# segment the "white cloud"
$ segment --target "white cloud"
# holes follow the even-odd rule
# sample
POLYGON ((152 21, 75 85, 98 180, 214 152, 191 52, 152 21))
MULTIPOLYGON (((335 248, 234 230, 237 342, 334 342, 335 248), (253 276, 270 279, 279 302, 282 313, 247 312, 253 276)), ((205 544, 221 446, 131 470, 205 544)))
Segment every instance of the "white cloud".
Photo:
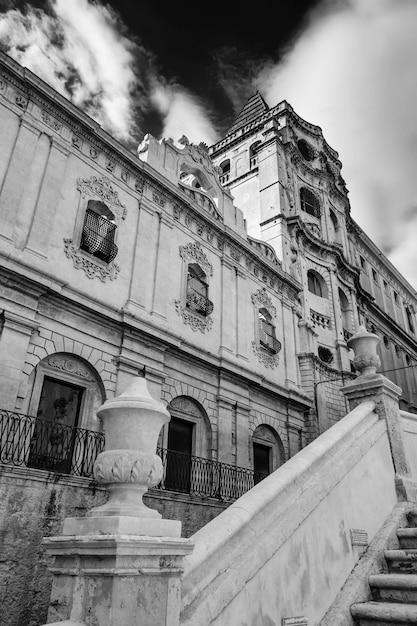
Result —
POLYGON ((417 178, 416 174, 417 152, 417 80, 416 76, 417 42, 415 27, 417 20, 417 3, 406 0, 347 0, 343 2, 324 2, 312 16, 309 23, 279 66, 267 66, 258 77, 258 85, 270 106, 286 98, 303 118, 322 127, 326 140, 337 150, 344 165, 343 174, 349 189, 353 217, 385 252, 396 266, 412 284, 417 285, 417 246, 413 245, 417 224, 417 218, 410 219, 410 208, 417 206, 417 178))
POLYGON ((164 117, 164 124, 162 136, 166 138, 171 138, 175 141, 179 139, 182 135, 186 135, 192 143, 197 143, 204 142, 210 145, 216 142, 218 138, 212 124, 209 119, 205 110, 196 99, 179 86, 164 85, 160 82, 155 84, 152 93, 151 98, 154 104, 164 117))
POLYGON ((131 93, 137 79, 134 68, 136 48, 134 44, 120 33, 116 16, 107 8, 99 4, 91 4, 86 0, 52 0, 50 16, 39 9, 29 8, 26 16, 17 10, 11 10, 0 16, 0 38, 2 45, 12 57, 38 75, 94 118, 119 139, 128 139, 133 125, 133 111, 131 93))

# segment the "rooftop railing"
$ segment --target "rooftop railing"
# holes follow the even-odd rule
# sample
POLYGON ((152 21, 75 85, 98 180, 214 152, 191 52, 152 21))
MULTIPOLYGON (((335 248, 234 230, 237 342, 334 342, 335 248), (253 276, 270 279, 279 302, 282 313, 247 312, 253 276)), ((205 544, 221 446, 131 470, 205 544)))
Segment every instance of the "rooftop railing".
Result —
MULTIPOLYGON (((93 478, 93 466, 98 455, 104 448, 105 438, 103 433, 70 426, 18 413, 0 409, 0 464, 24 467, 77 476, 93 478)), ((163 479, 154 489, 228 501, 234 501, 268 475, 264 472, 255 472, 249 469, 157 447, 156 453, 161 457, 163 465, 163 479)))

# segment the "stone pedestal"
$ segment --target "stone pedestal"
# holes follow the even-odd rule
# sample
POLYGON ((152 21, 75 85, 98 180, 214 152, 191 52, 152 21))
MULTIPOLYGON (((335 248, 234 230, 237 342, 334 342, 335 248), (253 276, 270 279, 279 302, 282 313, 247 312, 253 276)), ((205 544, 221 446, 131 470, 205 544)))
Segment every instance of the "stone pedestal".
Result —
POLYGON ((54 580, 47 623, 89 626, 175 626, 179 624, 181 593, 180 581, 183 557, 192 552, 193 546, 191 540, 119 535, 103 535, 55 537, 45 541, 47 551, 55 556, 55 563, 52 569, 54 580))
POLYGON ((357 379, 348 383, 342 390, 349 402, 350 411, 354 409, 357 405, 367 400, 375 401, 375 412, 386 421, 391 453, 396 476, 396 484, 398 499, 417 503, 417 483, 411 476, 404 445, 399 404, 399 399, 401 395, 401 389, 394 383, 382 375, 375 372, 380 365, 380 360, 376 352, 376 347, 379 341, 379 337, 366 331, 365 327, 359 327, 358 332, 346 343, 355 351, 355 358, 353 362, 360 374, 357 379))
POLYGON ((48 622, 68 626, 179 626, 181 592, 180 585, 183 558, 193 550, 192 540, 181 538, 181 522, 162 519, 160 514, 143 503, 142 497, 149 487, 157 484, 163 477, 162 461, 155 453, 159 433, 163 424, 170 420, 169 413, 163 405, 150 396, 145 379, 137 377, 123 394, 106 402, 97 412, 103 421, 106 438, 105 450, 98 456, 94 468, 94 473, 98 482, 105 485, 109 492, 108 502, 91 510, 85 518, 68 518, 64 521, 63 536, 43 540, 47 553, 56 557, 51 570, 54 576, 48 622))

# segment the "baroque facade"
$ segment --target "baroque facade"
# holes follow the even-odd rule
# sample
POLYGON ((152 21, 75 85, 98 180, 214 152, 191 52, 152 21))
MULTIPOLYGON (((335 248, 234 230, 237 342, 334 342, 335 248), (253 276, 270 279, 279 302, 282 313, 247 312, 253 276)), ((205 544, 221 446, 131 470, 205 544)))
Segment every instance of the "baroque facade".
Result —
MULTIPOLYGON (((321 129, 301 119, 286 101, 270 109, 258 93, 249 100, 224 139, 212 147, 191 144, 185 136, 176 142, 146 135, 135 155, 107 134, 101 127, 27 70, 2 53, 0 83, 2 152, 0 156, 1 354, 0 407, 4 413, 1 436, 2 463, 71 474, 90 459, 86 452, 100 444, 101 425, 94 412, 107 399, 123 391, 133 375, 145 375, 153 395, 167 403, 172 419, 160 435, 160 453, 166 455, 164 492, 198 493, 204 462, 210 462, 212 482, 216 463, 238 480, 231 467, 247 471, 243 490, 283 463, 347 412, 340 388, 353 374, 347 341, 360 322, 383 337, 381 350, 382 370, 403 388, 402 408, 417 412, 417 394, 414 368, 417 356, 415 292, 353 220, 338 154, 325 142, 321 129), (201 461, 197 473, 188 461, 181 471, 166 450, 201 461), (60 425, 59 433, 50 430, 51 423, 60 425)), ((228 499, 240 494, 218 479, 206 495, 228 499)))
POLYGON ((0 447, 0 493, 4 589, 17 589, 2 596, 5 626, 24 626, 45 613, 49 600, 48 576, 40 539, 46 534, 59 534, 63 518, 69 514, 81 515, 104 495, 91 481, 92 465, 103 444, 102 426, 95 412, 104 401, 124 391, 133 376, 145 376, 152 395, 166 403, 172 419, 160 433, 159 450, 164 466, 164 481, 147 495, 164 516, 183 520, 184 535, 189 536, 260 479, 283 463, 348 412, 340 388, 354 375, 347 340, 361 322, 381 337, 381 370, 402 388, 402 408, 417 413, 415 291, 353 220, 338 155, 324 140, 321 129, 302 120, 285 101, 270 110, 258 93, 249 100, 224 139, 212 147, 191 144, 185 136, 176 142, 146 135, 135 154, 113 139, 95 122, 25 68, 0 53, 0 447))

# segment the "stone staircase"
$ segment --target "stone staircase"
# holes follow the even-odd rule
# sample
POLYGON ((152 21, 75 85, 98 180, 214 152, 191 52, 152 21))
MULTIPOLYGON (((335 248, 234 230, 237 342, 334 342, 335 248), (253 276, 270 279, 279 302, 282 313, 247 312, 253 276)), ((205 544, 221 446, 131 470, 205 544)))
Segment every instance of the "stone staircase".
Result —
POLYGON ((370 575, 368 580, 372 596, 372 600, 365 602, 353 604, 351 608, 351 613, 357 626, 388 626, 410 624, 417 626, 417 508, 408 512, 407 516, 408 528, 398 528, 396 532, 399 544, 399 549, 385 550, 384 554, 386 567, 384 573, 370 575))

